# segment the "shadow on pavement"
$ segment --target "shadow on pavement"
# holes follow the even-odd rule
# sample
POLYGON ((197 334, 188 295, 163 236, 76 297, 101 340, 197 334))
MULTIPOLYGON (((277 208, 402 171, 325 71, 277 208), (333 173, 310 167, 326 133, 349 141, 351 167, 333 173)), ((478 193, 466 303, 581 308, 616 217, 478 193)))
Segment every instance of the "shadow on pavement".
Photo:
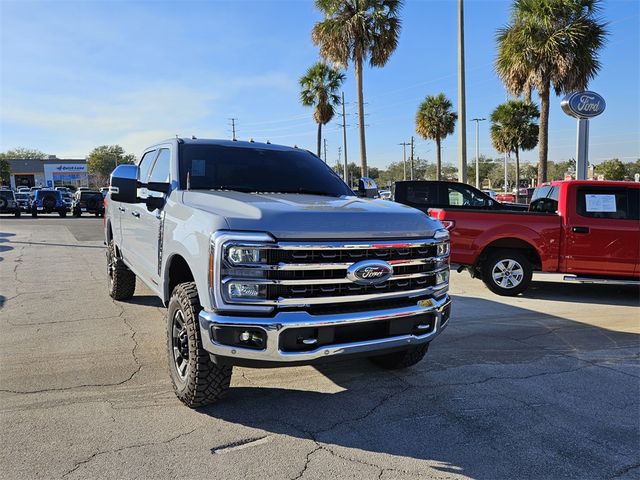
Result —
POLYGON ((313 440, 317 448, 362 464, 407 472, 407 465, 413 465, 412 475, 426 479, 426 466, 406 459, 426 460, 437 470, 484 480, 508 478, 610 478, 637 463, 639 416, 638 335, 608 330, 480 298, 468 298, 460 303, 460 315, 456 315, 456 303, 450 326, 432 345, 426 359, 411 369, 390 372, 377 369, 364 359, 330 364, 316 368, 332 382, 334 393, 303 390, 310 381, 308 368, 292 369, 289 377, 300 390, 269 386, 269 376, 254 370, 243 370, 243 375, 252 386, 233 387, 227 400, 199 411, 205 415, 278 434, 313 440))
POLYGON ((629 285, 582 284, 578 284, 567 282, 558 282, 534 280, 531 284, 530 288, 522 295, 527 298, 569 302, 584 302, 608 305, 618 305, 633 306, 640 305, 640 287, 629 285))

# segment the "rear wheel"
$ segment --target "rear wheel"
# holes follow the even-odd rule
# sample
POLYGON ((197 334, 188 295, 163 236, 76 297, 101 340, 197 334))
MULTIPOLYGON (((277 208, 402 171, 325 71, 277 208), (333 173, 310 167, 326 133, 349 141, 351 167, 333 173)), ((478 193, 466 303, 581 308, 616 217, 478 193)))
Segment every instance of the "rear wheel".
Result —
POLYGON ((397 352, 377 356, 369 357, 370 361, 381 368, 390 369, 400 369, 407 368, 416 364, 424 358, 429 348, 429 343, 419 345, 397 352))
POLYGON ((113 239, 108 243, 107 254, 108 283, 109 295, 116 300, 128 300, 134 295, 136 282, 136 276, 124 263, 122 259, 118 258, 113 239))
POLYGON ((218 366, 211 359, 208 352, 203 348, 199 324, 198 315, 201 309, 195 282, 181 283, 174 290, 169 303, 167 315, 167 352, 170 374, 176 396, 185 404, 191 408, 195 408, 213 403, 224 397, 229 388, 232 372, 232 368, 228 366, 218 366))
POLYGON ((522 253, 516 250, 509 250, 505 249, 491 253, 486 260, 482 264, 482 277, 485 284, 491 291, 499 295, 506 296, 515 296, 525 291, 530 284, 532 277, 532 265, 528 258, 522 253))

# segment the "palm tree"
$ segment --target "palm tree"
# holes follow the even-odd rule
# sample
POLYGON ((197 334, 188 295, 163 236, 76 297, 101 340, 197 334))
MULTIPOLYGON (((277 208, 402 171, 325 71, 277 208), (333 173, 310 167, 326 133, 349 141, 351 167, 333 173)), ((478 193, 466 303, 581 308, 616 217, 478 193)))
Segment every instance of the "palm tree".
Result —
POLYGON ((437 147, 437 153, 436 176, 439 182, 441 179, 441 140, 454 132, 457 113, 451 111, 452 105, 451 101, 447 99, 443 92, 435 96, 427 96, 423 102, 419 106, 416 116, 416 132, 424 138, 434 140, 437 147))
POLYGON ((600 67, 598 52, 603 45, 607 34, 604 23, 599 22, 595 17, 599 9, 600 0, 515 0, 512 9, 510 23, 497 33, 498 51, 496 62, 496 70, 509 92, 517 96, 524 94, 529 100, 533 88, 540 94, 541 116, 539 134, 539 149, 538 182, 542 183, 547 180, 549 98, 551 85, 557 95, 586 89, 588 83, 597 73, 600 67))
POLYGON ((317 138, 317 156, 321 157, 322 125, 327 124, 333 117, 335 113, 335 107, 340 104, 340 98, 336 93, 345 79, 346 78, 344 74, 322 62, 318 62, 307 70, 304 76, 300 78, 299 82, 301 89, 300 98, 301 103, 305 106, 315 106, 313 116, 318 125, 317 138))
POLYGON ((324 14, 325 20, 316 23, 312 31, 312 41, 320 47, 320 54, 325 58, 345 68, 351 60, 354 65, 357 88, 361 164, 361 174, 366 177, 367 169, 364 117, 363 83, 362 78, 363 63, 367 58, 371 67, 380 67, 384 66, 397 46, 401 25, 398 15, 402 7, 402 0, 315 0, 316 7, 324 14))
POLYGON ((521 150, 531 150, 537 145, 539 130, 537 119, 541 116, 538 107, 534 104, 520 100, 510 100, 498 106, 492 113, 490 117, 492 124, 490 130, 491 139, 495 149, 501 153, 515 153, 516 161, 516 201, 519 201, 520 175, 520 169, 519 154, 521 150))

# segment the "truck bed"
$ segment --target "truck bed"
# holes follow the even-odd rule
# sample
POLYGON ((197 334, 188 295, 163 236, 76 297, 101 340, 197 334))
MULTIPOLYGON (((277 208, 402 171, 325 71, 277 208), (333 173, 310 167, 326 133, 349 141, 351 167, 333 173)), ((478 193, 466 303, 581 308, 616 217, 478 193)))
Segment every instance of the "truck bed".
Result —
POLYGON ((557 271, 560 248, 562 217, 556 214, 532 212, 505 211, 494 211, 471 209, 429 209, 429 215, 433 218, 443 221, 449 229, 451 238, 451 262, 462 265, 473 265, 487 246, 498 245, 507 248, 511 242, 514 246, 520 242, 524 242, 534 248, 540 258, 542 270, 547 271, 557 271))

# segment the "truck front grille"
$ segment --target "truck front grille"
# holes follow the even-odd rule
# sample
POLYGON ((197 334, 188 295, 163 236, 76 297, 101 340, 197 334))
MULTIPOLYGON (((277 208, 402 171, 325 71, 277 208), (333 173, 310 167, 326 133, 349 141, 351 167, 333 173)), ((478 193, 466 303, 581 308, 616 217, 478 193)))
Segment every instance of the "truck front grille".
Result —
MULTIPOLYGON (((260 286, 258 298, 244 298, 240 300, 226 297, 224 303, 254 306, 291 308, 323 306, 339 303, 353 303, 411 297, 421 297, 446 289, 448 277, 443 281, 439 272, 448 271, 448 248, 445 255, 438 256, 438 245, 449 241, 427 239, 419 240, 384 241, 379 243, 359 242, 322 242, 304 243, 284 242, 259 245, 262 257, 259 264, 236 266, 227 261, 222 262, 220 276, 222 291, 230 283, 245 283, 260 286), (365 284, 357 283, 347 276, 349 267, 364 260, 382 260, 393 268, 393 274, 380 284, 365 284)), ((224 245, 223 249, 236 244, 232 241, 224 245)))

